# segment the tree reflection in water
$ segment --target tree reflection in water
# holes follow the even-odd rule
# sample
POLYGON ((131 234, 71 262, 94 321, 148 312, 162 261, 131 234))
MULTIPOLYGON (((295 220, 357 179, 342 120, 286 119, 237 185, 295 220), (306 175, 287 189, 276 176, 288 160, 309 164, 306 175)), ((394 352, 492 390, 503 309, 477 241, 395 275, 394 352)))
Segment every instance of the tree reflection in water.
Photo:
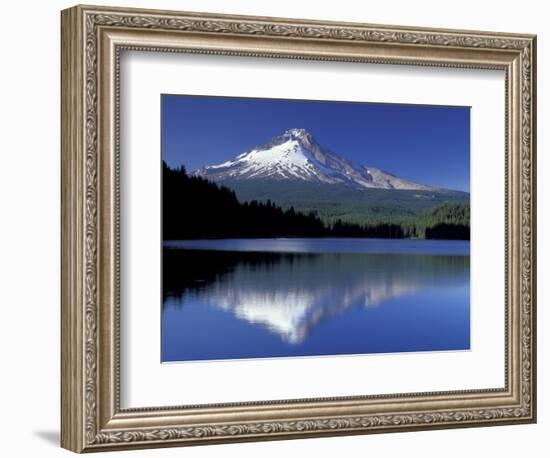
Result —
POLYGON ((469 282, 469 256, 351 253, 297 253, 243 252, 163 248, 163 291, 164 307, 183 307, 196 300, 211 307, 232 313, 236 318, 261 327, 279 336, 286 344, 301 344, 318 323, 355 308, 381 307, 388 300, 413 294, 417 291, 465 285, 469 282))

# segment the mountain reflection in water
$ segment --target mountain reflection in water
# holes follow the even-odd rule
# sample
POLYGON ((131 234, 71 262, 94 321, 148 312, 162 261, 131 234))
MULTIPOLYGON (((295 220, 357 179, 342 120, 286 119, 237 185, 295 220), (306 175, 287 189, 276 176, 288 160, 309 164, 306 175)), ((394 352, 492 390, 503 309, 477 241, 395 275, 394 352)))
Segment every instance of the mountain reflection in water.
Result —
MULTIPOLYGON (((369 353, 364 342, 375 337, 367 335, 369 327, 381 319, 379 314, 373 316, 372 310, 384 308, 385 303, 392 303, 388 312, 397 317, 381 321, 387 324, 387 332, 402 332, 394 327, 402 319, 410 321, 409 313, 418 321, 445 321, 445 294, 459 290, 461 309, 466 305, 467 315, 456 322, 461 334, 460 343, 435 343, 432 349, 463 349, 469 347, 469 256, 413 254, 243 252, 184 249, 163 248, 163 361, 316 354, 369 353), (307 341, 323 323, 328 323, 312 342, 307 341), (334 353, 330 350, 330 338, 335 342, 334 353), (440 304, 434 304, 434 295, 430 292, 435 292, 440 304), (369 310, 375 321, 369 325, 369 310), (317 339, 324 341, 320 346, 312 343, 317 339), (357 324, 365 319, 363 329, 357 324), (215 338, 206 336, 211 332, 216 334, 215 338), (243 328, 244 323, 255 330, 243 328), (340 327, 332 329, 340 321, 340 327)), ((374 344, 374 351, 416 351, 409 348, 381 350, 374 344)), ((412 321, 407 333, 416 328, 412 321)), ((425 341, 432 342, 428 334, 425 341)), ((415 350, 431 349, 422 347, 415 350)))

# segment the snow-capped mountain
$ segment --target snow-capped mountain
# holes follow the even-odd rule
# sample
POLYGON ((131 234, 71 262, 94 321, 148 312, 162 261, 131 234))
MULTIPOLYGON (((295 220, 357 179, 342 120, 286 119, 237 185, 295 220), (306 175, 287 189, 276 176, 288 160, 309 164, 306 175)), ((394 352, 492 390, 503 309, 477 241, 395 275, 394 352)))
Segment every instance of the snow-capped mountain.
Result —
POLYGON ((432 191, 437 189, 432 187, 401 178, 373 167, 355 164, 322 147, 309 132, 304 129, 293 128, 276 137, 269 143, 255 148, 221 164, 205 166, 195 171, 194 174, 215 181, 260 179, 275 180, 298 180, 309 182, 331 184, 344 184, 358 189, 365 188, 432 191))

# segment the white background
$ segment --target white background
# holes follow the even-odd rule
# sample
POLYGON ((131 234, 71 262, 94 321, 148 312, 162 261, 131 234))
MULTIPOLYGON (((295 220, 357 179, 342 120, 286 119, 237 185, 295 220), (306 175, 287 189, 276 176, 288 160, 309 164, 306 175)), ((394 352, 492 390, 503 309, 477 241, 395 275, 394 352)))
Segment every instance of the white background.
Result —
POLYGON ((142 407, 324 397, 497 388, 504 387, 504 126, 504 72, 498 71, 320 62, 134 52, 121 57, 121 203, 121 375, 121 407, 142 407), (276 358, 171 364, 159 364, 160 344, 160 205, 159 147, 160 143, 160 93, 183 93, 195 94, 363 101, 471 106, 471 127, 472 253, 471 260, 471 351, 421 352, 407 355, 387 354, 299 358, 276 358))
MULTIPOLYGON (((3 432, 2 456, 69 456, 69 452, 57 448, 59 416, 59 51, 59 10, 73 4, 54 0, 46 2, 11 2, 3 5, 2 38, 2 78, 0 102, 1 123, 0 186, 2 217, 0 244, 0 304, 7 313, 1 320, 2 377, 0 383, 0 420, 3 432)), ((459 457, 468 456, 546 456, 550 429, 550 399, 547 395, 548 339, 545 335, 550 329, 550 315, 544 309, 549 294, 543 278, 548 278, 548 244, 542 232, 548 232, 549 212, 543 208, 550 189, 541 177, 550 174, 550 164, 544 152, 549 146, 542 126, 547 125, 550 97, 544 83, 550 77, 544 47, 550 36, 547 26, 548 12, 541 1, 464 1, 451 3, 436 1, 394 1, 370 3, 345 0, 336 2, 278 1, 262 2, 247 0, 229 2, 209 0, 162 1, 118 0, 117 5, 150 7, 410 25, 537 33, 539 42, 538 80, 539 172, 539 271, 539 424, 531 425, 393 434, 264 443, 257 443, 148 451, 120 452, 129 456, 182 456, 195 457, 238 456, 335 456, 398 455, 459 457)))

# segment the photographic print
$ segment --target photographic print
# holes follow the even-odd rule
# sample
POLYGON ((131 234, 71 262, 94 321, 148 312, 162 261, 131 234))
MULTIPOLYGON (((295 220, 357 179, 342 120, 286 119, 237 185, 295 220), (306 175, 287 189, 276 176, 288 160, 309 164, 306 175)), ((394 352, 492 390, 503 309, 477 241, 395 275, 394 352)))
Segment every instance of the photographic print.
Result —
POLYGON ((432 28, 78 5, 61 13, 61 315, 61 446, 75 453, 533 423, 537 422, 536 115, 537 36, 531 34, 432 28))
POLYGON ((162 161, 162 362, 371 354, 379 353, 470 350, 470 107, 162 94, 161 99, 162 161))

